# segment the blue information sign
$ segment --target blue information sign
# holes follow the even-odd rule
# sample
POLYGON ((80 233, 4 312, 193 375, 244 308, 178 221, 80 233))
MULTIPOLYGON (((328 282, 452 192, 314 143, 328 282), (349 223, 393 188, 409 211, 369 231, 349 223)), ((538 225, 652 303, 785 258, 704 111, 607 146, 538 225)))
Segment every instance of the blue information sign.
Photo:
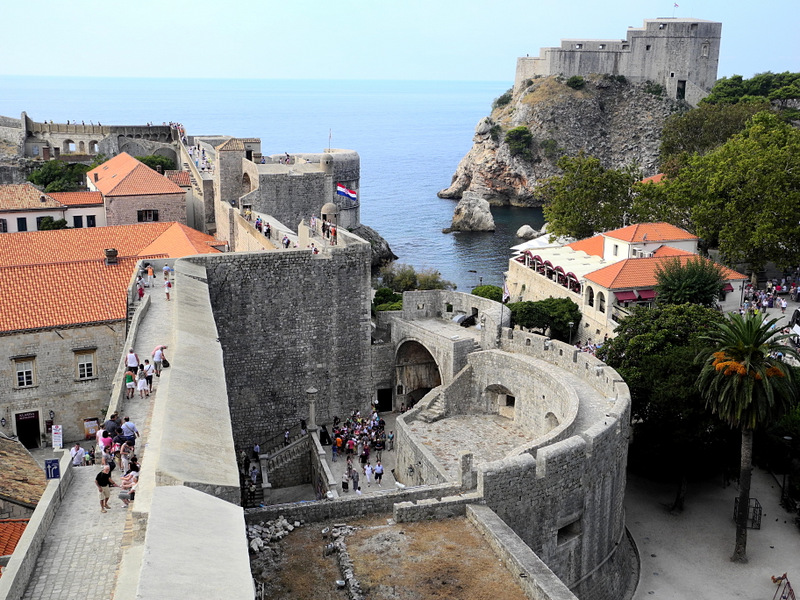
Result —
POLYGON ((46 477, 48 480, 53 479, 60 479, 60 470, 59 459, 45 459, 45 465, 46 477))

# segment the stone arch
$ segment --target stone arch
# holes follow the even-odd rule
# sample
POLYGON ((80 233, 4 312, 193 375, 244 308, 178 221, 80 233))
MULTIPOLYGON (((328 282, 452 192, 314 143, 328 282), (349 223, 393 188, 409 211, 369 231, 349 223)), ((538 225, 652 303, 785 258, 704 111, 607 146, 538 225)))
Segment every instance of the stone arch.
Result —
POLYGON ((248 173, 244 172, 242 177, 241 194, 242 195, 248 194, 250 192, 254 189, 252 185, 251 179, 248 173))
POLYGON ((80 141, 78 144, 78 151, 81 155, 86 153, 86 145, 84 141, 80 141))
POLYGON ((404 403, 408 407, 414 404, 432 389, 442 384, 441 370, 436 360, 430 351, 420 342, 413 340, 408 340, 399 345, 395 358, 396 400, 397 404, 404 403))
POLYGON ((559 420, 557 416, 552 412, 547 412, 544 418, 544 432, 546 433, 554 429, 560 425, 559 420))
POLYGON ((492 384, 486 387, 484 393, 487 397, 490 412, 495 413, 501 416, 514 420, 515 416, 516 402, 516 395, 506 387, 500 384, 492 384))
POLYGON ((597 300, 598 310, 603 313, 605 313, 606 309, 606 303, 605 296, 603 292, 598 292, 597 295, 597 300))
POLYGON ((172 160, 175 165, 175 169, 180 169, 180 165, 177 154, 172 148, 166 147, 161 147, 152 152, 152 155, 163 156, 172 160))
POLYGON ((93 140, 89 142, 89 146, 88 146, 90 155, 91 154, 97 154, 99 151, 99 145, 98 141, 94 140, 93 140))
POLYGON ((595 296, 593 288, 587 284, 586 289, 586 302, 589 307, 594 307, 595 301, 595 296))
POLYGON ((75 153, 76 149, 75 141, 66 138, 62 144, 62 154, 68 154, 75 153))

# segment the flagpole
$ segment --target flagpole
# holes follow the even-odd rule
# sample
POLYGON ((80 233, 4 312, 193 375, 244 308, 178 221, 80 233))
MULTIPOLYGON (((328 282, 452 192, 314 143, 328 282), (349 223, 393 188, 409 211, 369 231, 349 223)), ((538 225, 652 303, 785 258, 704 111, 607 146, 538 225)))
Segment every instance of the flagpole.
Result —
POLYGON ((329 153, 331 149, 332 130, 333 129, 329 129, 329 137, 328 147, 327 149, 329 153))

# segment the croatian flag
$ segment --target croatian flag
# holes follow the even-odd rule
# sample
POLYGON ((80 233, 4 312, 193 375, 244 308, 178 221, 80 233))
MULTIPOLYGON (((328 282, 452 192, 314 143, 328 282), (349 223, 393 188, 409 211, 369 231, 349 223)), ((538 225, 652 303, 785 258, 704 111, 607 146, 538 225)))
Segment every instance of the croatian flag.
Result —
POLYGON ((337 194, 343 196, 350 198, 353 202, 357 201, 357 192, 353 190, 348 189, 348 188, 341 184, 337 184, 337 194))

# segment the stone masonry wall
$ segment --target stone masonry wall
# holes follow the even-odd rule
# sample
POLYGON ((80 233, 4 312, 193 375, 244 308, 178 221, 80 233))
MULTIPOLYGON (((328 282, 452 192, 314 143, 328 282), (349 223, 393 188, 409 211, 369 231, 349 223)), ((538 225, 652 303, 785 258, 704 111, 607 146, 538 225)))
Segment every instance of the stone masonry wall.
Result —
POLYGON ((51 410, 55 413, 55 423, 62 425, 65 442, 84 439, 83 418, 102 417, 102 409, 107 405, 111 383, 115 375, 125 336, 125 322, 7 335, 0 338, 3 354, 0 358, 0 411, 7 419, 6 433, 15 433, 15 413, 38 410, 40 430, 45 433, 45 422, 51 410), (16 388, 16 363, 11 357, 34 356, 34 386, 25 388, 16 388), (78 380, 76 353, 79 349, 94 353, 95 378, 78 380))
POLYGON ((187 224, 186 203, 186 196, 185 192, 181 194, 110 197, 105 198, 106 205, 107 221, 108 226, 117 225, 135 224, 139 223, 137 212, 141 210, 158 210, 158 222, 168 222, 175 221, 183 224, 187 224))
POLYGON ((316 400, 317 424, 330 423, 334 415, 342 416, 355 409, 366 410, 372 397, 369 300, 370 248, 366 243, 314 255, 304 249, 259 253, 227 254, 205 258, 211 301, 223 350, 234 435, 237 448, 251 448, 254 440, 262 442, 309 417, 305 389, 314 386, 319 390, 316 400))

